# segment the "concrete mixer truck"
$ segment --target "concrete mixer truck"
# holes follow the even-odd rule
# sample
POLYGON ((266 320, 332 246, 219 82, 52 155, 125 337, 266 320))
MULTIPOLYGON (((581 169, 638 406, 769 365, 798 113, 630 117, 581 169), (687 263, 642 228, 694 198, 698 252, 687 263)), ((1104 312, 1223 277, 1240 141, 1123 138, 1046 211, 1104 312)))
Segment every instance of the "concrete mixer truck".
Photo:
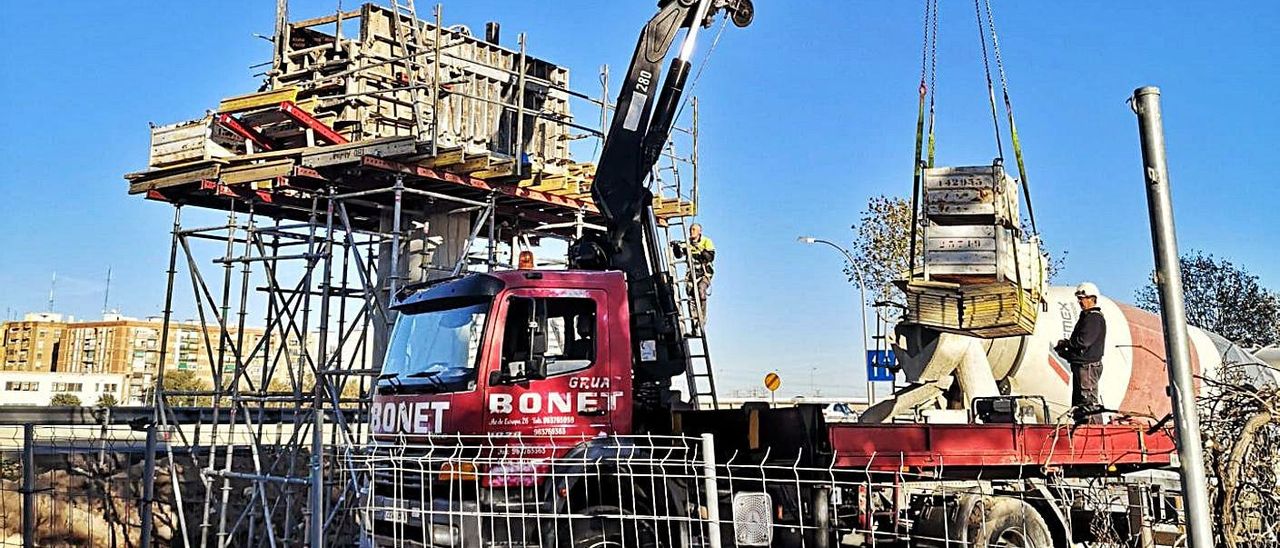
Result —
MULTIPOLYGON (((1067 422, 1070 402, 1071 376, 1069 364, 1052 349, 1056 341, 1069 336, 1080 311, 1071 287, 1050 287, 1045 293, 1043 307, 1036 320, 1034 331, 1027 336, 986 339, 936 331, 916 325, 900 325, 896 332, 895 353, 907 384, 890 398, 870 408, 862 417, 863 422, 879 422, 905 416, 928 422, 969 422, 973 400, 1003 396, 1029 397, 1028 413, 1033 413, 1035 422, 1067 422)), ((1159 315, 1101 296, 1098 303, 1108 326, 1099 397, 1111 417, 1158 422, 1171 412, 1163 335, 1159 315)), ((1198 377, 1216 379, 1225 365, 1233 368, 1235 373, 1254 383, 1277 382, 1277 371, 1232 342, 1212 333, 1190 326, 1191 357, 1198 392, 1202 384, 1198 377)))

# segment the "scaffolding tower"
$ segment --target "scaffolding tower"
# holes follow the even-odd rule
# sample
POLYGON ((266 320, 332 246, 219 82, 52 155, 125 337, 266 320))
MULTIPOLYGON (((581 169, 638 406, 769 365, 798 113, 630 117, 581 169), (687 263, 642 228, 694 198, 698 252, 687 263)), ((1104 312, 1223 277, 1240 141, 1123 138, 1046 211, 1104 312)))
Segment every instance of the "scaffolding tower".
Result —
MULTIPOLYGON (((274 60, 263 90, 223 100, 216 110, 197 120, 153 128, 150 169, 127 175, 130 193, 172 205, 174 210, 162 333, 166 340, 179 303, 190 306, 206 335, 193 346, 205 355, 210 370, 192 375, 160 370, 152 399, 163 442, 148 448, 146 467, 169 499, 169 536, 189 546, 347 544, 358 529, 347 509, 360 485, 345 472, 343 448, 365 443, 370 394, 395 316, 389 305, 405 285, 480 270, 513 268, 519 253, 548 240, 570 240, 605 224, 589 193, 595 166, 572 158, 597 154, 610 114, 607 67, 601 68, 598 94, 571 90, 567 70, 528 55, 523 33, 515 51, 499 45, 496 30, 482 41, 460 26, 444 27, 441 6, 434 7, 434 23, 418 20, 412 3, 373 6, 290 23, 280 2, 274 60), (224 211, 226 221, 188 226, 182 215, 191 209, 224 211), (570 103, 598 111, 590 123, 579 123, 569 111, 570 103), (237 334, 256 324, 265 332, 251 342, 237 334), (344 38, 343 29, 359 24, 359 35, 344 38)), ((696 104, 690 127, 677 128, 651 180, 655 210, 667 238, 686 238, 686 220, 697 213, 696 104)), ((700 349, 687 377, 690 398, 715 398, 700 303, 684 300, 682 321, 700 349)), ((668 257, 678 281, 688 284, 687 265, 668 257)), ((173 341, 161 340, 159 363, 164 364, 173 341)), ((543 256, 542 267, 564 262, 543 256)))

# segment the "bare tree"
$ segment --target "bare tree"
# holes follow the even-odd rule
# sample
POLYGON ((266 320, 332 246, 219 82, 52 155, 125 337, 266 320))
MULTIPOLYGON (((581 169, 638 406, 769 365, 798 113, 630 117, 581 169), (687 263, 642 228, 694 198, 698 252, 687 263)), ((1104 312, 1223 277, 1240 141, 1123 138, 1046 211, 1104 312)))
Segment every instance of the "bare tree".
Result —
MULTIPOLYGON (((1243 346, 1280 344, 1280 295, 1261 286, 1258 277, 1228 260, 1216 258, 1212 255, 1194 250, 1179 257, 1187 318, 1188 323, 1219 334, 1243 346)), ((1136 292, 1137 305, 1141 308, 1158 313, 1160 309, 1158 292, 1154 283, 1150 283, 1136 292)))

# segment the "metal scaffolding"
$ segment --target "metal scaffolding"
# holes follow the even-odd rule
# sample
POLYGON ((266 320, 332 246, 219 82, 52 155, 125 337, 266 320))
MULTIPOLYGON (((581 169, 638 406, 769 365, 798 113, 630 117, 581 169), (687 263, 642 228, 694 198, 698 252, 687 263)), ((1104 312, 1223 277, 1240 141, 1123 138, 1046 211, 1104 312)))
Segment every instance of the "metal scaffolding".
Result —
MULTIPOLYGON (((484 86, 444 80, 449 67, 477 56, 453 50, 465 34, 442 25, 437 5, 434 25, 417 20, 413 4, 401 2, 292 23, 279 13, 276 56, 265 91, 225 100, 200 138, 202 148, 229 147, 233 154, 172 161, 157 145, 157 134, 173 128, 153 128, 152 169, 129 175, 130 192, 174 206, 159 364, 169 363, 169 352, 200 353, 201 371, 160 371, 152 397, 156 435, 147 444, 145 471, 166 494, 148 495, 142 520, 168 524, 168 540, 192 546, 350 544, 358 529, 352 509, 359 487, 342 449, 369 443, 366 425, 370 395, 395 316, 389 305, 405 286, 473 271, 514 268, 519 254, 549 239, 570 240, 605 224, 589 195, 595 166, 568 159, 569 144, 582 156, 596 156, 611 112, 607 67, 601 68, 598 94, 570 90, 566 76, 526 55, 527 38, 521 33, 513 70, 499 70, 516 88, 563 97, 566 105, 527 104, 529 92, 487 97, 484 86), (393 42, 382 39, 365 58, 351 53, 357 46, 342 37, 342 21, 356 17, 393 23, 393 42), (480 154, 447 139, 467 137, 456 115, 471 112, 480 122, 501 120, 480 154), (401 70, 409 84, 372 90, 371 80, 350 79, 333 94, 334 67, 374 76, 379 69, 401 70), (169 326, 181 323, 178 309, 191 309, 204 337, 175 350, 169 326), (183 222, 183 213, 193 208, 226 212, 225 222, 191 227, 183 222), (590 125, 579 123, 567 111, 568 100, 599 112, 590 125), (352 106, 357 97, 377 97, 382 119, 352 106), (381 134, 349 121, 362 117, 383 123, 381 134), (315 27, 332 23, 333 36, 317 33, 315 27), (440 87, 452 86, 443 101, 440 87)), ((697 212, 696 105, 691 127, 677 128, 651 181, 658 218, 669 238, 685 238, 685 222, 697 212)), ((540 257, 539 266, 563 266, 563 259, 540 257)), ((500 51, 466 37, 471 48, 500 51)), ((690 330, 702 321, 687 319, 690 330)))

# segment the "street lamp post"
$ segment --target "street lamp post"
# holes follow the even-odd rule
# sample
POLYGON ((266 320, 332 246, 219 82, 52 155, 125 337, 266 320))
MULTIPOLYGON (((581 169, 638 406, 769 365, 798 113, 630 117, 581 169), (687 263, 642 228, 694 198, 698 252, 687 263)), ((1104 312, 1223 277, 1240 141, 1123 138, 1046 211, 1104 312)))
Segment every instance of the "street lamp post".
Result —
MULTIPOLYGON (((849 251, 835 243, 825 239, 801 236, 796 241, 806 244, 825 244, 840 252, 848 263, 858 285, 860 298, 860 319, 862 334, 862 356, 865 361, 869 345, 866 318, 866 294, 862 271, 849 251)), ((874 387, 868 370, 866 383, 868 407, 875 402, 874 387)))

